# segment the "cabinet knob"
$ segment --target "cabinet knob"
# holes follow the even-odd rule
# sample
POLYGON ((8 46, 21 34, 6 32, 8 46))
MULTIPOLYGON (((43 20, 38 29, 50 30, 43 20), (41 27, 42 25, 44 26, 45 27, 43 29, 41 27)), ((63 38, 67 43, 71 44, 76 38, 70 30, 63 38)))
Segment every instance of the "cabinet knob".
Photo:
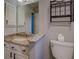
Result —
POLYGON ((24 52, 27 50, 22 50, 24 52))
POLYGON ((12 59, 12 52, 10 52, 10 56, 12 59))
POLYGON ((15 47, 10 47, 13 48, 15 47))

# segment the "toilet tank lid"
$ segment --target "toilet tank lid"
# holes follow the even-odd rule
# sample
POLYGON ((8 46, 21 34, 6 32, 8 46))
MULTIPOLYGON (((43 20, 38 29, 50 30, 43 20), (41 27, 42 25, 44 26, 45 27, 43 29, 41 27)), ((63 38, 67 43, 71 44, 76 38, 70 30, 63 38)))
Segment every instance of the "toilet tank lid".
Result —
POLYGON ((63 42, 65 41, 61 42, 63 41, 52 40, 50 41, 51 45, 57 44, 55 45, 60 45, 65 46, 74 47, 74 43, 72 42, 63 42))

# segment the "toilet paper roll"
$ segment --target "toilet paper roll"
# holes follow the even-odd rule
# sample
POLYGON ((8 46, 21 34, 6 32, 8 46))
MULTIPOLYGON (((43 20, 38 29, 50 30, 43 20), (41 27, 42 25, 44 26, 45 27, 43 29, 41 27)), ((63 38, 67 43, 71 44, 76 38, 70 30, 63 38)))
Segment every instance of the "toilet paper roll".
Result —
POLYGON ((58 41, 64 41, 64 36, 61 34, 59 34, 58 37, 58 41))

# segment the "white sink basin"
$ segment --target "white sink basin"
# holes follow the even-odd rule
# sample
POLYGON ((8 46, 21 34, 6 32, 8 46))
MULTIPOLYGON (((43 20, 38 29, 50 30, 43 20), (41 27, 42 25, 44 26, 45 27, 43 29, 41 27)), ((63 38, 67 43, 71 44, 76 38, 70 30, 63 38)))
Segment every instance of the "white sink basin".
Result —
POLYGON ((29 45, 29 42, 26 37, 14 36, 12 42, 21 44, 25 45, 29 45))
POLYGON ((15 36, 13 37, 13 41, 23 41, 27 40, 25 37, 15 36))

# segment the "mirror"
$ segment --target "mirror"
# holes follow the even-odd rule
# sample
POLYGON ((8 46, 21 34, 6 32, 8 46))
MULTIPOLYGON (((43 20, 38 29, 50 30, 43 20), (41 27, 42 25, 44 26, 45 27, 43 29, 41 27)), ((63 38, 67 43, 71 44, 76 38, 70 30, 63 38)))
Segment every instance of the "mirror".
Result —
POLYGON ((17 26, 17 32, 25 32, 27 34, 33 34, 38 33, 38 21, 39 9, 38 11, 39 7, 38 8, 39 4, 38 0, 27 0, 21 1, 23 0, 18 0, 17 13, 17 24, 16 22, 17 26))
POLYGON ((38 22, 39 16, 38 18, 39 14, 39 1, 37 0, 4 0, 4 10, 5 16, 4 21, 5 29, 5 33, 3 34, 7 35, 17 33, 23 32, 27 34, 31 34, 38 33, 38 29, 39 25, 38 24, 39 20, 38 22))

